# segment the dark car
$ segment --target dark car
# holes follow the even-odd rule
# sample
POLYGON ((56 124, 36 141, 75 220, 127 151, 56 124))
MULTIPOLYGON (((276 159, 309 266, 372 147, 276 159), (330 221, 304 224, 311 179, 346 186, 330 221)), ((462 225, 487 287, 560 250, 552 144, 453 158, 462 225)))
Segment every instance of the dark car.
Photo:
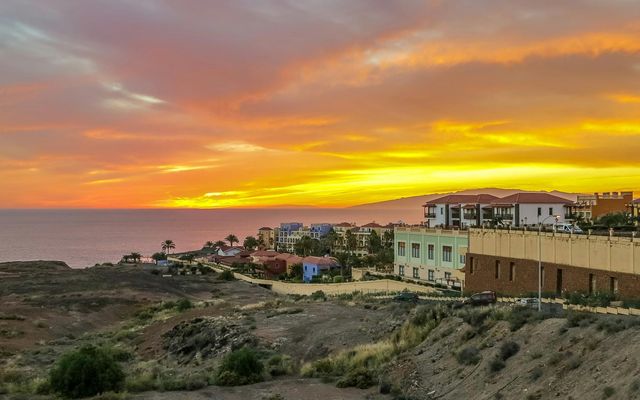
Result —
POLYGON ((394 301, 416 302, 418 301, 418 294, 410 292, 402 292, 402 293, 395 295, 393 298, 394 301))
POLYGON ((497 302, 497 297, 495 292, 491 291, 486 291, 478 293, 472 295, 468 298, 462 302, 453 307, 458 308, 466 305, 477 306, 488 305, 493 304, 497 302))

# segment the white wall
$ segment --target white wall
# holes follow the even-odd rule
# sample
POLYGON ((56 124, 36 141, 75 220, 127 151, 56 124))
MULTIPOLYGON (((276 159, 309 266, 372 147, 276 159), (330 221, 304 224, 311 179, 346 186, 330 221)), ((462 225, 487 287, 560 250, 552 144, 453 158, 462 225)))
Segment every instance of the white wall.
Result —
MULTIPOLYGON (((564 204, 551 204, 548 203, 544 204, 520 204, 519 218, 521 223, 526 216, 526 225, 533 225, 543 221, 543 220, 549 216, 549 208, 553 207, 553 215, 559 215, 560 217, 557 222, 565 222, 565 211, 564 204), (538 210, 539 206, 542 210, 542 214, 538 218, 538 210)), ((551 217, 545 221, 545 225, 551 225, 555 223, 555 218, 551 217)))

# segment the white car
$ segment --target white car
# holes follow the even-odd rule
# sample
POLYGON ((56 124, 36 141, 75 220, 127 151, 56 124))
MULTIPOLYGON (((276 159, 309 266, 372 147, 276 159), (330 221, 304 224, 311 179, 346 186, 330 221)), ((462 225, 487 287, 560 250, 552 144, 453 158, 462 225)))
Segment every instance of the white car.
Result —
POLYGON ((516 301, 515 305, 533 308, 537 308, 538 306, 538 299, 536 298, 521 298, 516 301))
POLYGON ((559 223, 554 225, 556 232, 569 233, 575 233, 580 234, 584 233, 582 229, 580 227, 567 223, 559 223))

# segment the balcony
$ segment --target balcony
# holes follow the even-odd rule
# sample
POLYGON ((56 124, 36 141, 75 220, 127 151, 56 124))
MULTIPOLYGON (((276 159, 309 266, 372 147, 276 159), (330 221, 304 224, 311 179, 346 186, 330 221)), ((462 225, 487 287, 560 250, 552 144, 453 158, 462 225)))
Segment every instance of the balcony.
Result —
POLYGON ((513 218, 513 214, 495 214, 494 218, 505 220, 512 220, 513 218))
POLYGON ((475 220, 477 218, 476 214, 472 213, 465 213, 463 216, 464 219, 467 220, 475 220))
POLYGON ((425 218, 436 218, 436 213, 434 212, 425 212, 425 218))

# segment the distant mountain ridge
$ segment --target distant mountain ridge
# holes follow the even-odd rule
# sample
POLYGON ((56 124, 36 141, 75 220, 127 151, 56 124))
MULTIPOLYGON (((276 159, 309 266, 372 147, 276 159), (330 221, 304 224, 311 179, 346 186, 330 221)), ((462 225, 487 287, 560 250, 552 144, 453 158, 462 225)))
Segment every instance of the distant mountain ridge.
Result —
POLYGON ((490 194, 499 197, 505 197, 519 192, 540 193, 546 193, 567 199, 573 201, 577 199, 578 194, 558 191, 531 191, 516 189, 490 188, 480 188, 454 192, 438 193, 401 198, 397 199, 358 205, 349 208, 368 209, 387 209, 391 210, 400 209, 412 209, 419 208, 427 202, 437 198, 452 194, 461 195, 490 194))

